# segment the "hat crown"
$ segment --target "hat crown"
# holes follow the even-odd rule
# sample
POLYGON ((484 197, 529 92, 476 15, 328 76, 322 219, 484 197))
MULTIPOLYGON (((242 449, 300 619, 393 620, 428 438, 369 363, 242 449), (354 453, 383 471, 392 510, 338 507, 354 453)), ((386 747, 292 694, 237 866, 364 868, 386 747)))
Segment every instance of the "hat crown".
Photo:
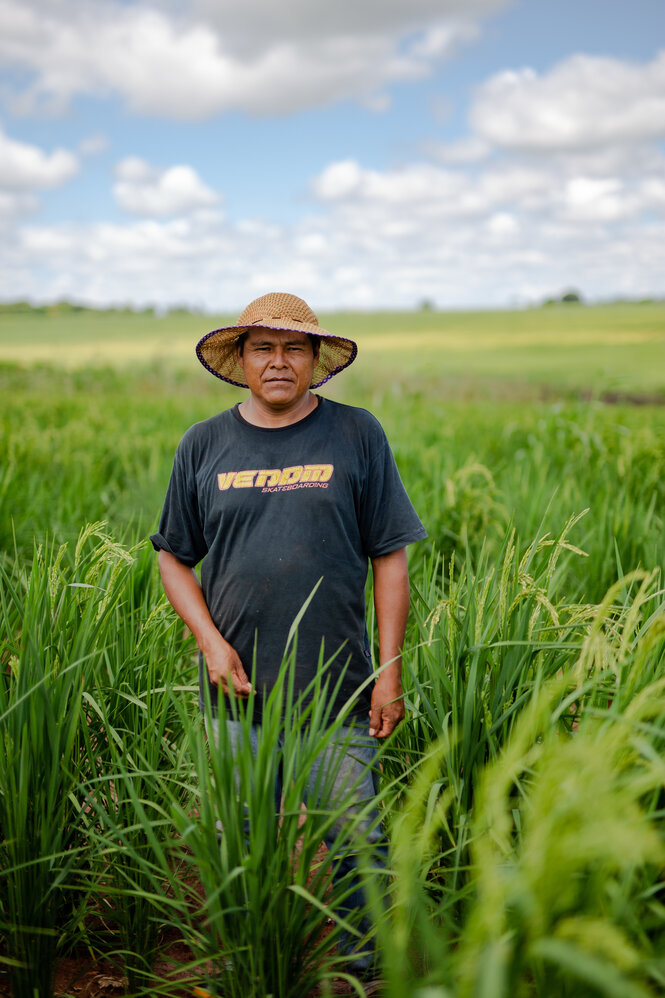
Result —
POLYGON ((271 325, 277 320, 290 324, 319 325, 317 317, 311 308, 303 299, 291 294, 272 292, 257 298, 246 307, 239 317, 238 326, 260 325, 264 324, 271 325))

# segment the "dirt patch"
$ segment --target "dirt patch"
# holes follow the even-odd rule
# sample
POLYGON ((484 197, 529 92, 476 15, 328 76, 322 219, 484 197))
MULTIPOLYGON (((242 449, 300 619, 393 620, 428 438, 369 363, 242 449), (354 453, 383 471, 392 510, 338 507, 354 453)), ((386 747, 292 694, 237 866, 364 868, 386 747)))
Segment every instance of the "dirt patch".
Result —
POLYGON ((616 390, 610 390, 598 393, 591 390, 586 390, 579 393, 579 398, 584 401, 598 401, 610 405, 617 405, 641 407, 660 407, 665 406, 665 393, 661 392, 642 393, 638 392, 624 392, 616 390))

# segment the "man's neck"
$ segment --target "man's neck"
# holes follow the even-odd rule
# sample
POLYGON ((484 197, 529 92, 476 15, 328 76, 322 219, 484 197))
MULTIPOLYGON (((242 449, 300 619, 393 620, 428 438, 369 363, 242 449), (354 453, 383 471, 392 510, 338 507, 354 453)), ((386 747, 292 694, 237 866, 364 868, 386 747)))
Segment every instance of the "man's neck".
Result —
POLYGON ((284 409, 269 407, 260 399, 253 395, 239 405, 239 411, 245 421, 253 425, 268 428, 277 428, 293 424, 303 419, 313 411, 318 406, 318 399, 312 392, 308 391, 291 406, 284 409))

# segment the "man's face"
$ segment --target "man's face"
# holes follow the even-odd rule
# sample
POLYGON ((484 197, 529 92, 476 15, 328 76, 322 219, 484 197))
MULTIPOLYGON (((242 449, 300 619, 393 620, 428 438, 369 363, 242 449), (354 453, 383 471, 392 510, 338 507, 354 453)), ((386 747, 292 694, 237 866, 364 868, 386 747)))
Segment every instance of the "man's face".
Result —
POLYGON ((257 327, 248 331, 242 350, 238 347, 238 357, 252 395, 273 410, 288 408, 299 401, 309 389, 317 357, 310 339, 304 332, 278 331, 257 327))

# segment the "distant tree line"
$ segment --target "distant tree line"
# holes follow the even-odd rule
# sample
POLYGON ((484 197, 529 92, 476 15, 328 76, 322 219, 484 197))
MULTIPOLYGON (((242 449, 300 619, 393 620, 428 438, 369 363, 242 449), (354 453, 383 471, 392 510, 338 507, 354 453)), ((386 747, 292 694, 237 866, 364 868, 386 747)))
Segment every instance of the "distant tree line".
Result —
MULTIPOLYGON (((150 306, 139 308, 128 306, 97 308, 67 301, 36 305, 25 300, 15 302, 0 302, 0 315, 22 315, 65 316, 77 314, 140 315, 152 316, 177 315, 201 315, 202 309, 181 304, 161 308, 150 306)), ((570 289, 558 296, 546 299, 541 303, 542 307, 585 303, 583 296, 578 290, 570 289)), ((652 304, 662 302, 661 298, 632 299, 628 298, 617 298, 593 304, 652 304)), ((445 307, 440 309, 431 298, 422 298, 417 305, 417 311, 424 312, 446 311, 445 307)))
POLYGON ((543 306, 550 306, 560 304, 583 304, 583 298, 580 292, 574 289, 569 289, 563 293, 557 298, 549 298, 543 302, 543 306))
POLYGON ((141 308, 129 306, 120 306, 101 308, 96 308, 67 301, 36 305, 25 300, 15 302, 0 302, 0 315, 17 315, 24 314, 50 316, 64 316, 78 314, 102 313, 114 315, 142 315, 153 316, 157 315, 198 314, 198 309, 184 305, 174 305, 163 309, 152 306, 141 308))
MULTIPOLYGON (((549 298, 542 302, 543 307, 556 306, 554 305, 584 304, 585 302, 581 292, 574 289, 570 289, 562 293, 559 297, 549 298)), ((643 304, 653 304, 664 300, 659 298, 648 298, 638 299, 625 297, 625 298, 618 297, 613 299, 607 299, 602 302, 594 302, 597 304, 621 304, 621 303, 638 305, 643 304)))
POLYGON ((155 314, 155 309, 151 307, 140 309, 125 307, 115 307, 100 309, 64 301, 49 304, 35 305, 25 301, 5 303, 0 302, 0 314, 25 314, 51 316, 68 315, 81 313, 104 312, 119 314, 155 314))

